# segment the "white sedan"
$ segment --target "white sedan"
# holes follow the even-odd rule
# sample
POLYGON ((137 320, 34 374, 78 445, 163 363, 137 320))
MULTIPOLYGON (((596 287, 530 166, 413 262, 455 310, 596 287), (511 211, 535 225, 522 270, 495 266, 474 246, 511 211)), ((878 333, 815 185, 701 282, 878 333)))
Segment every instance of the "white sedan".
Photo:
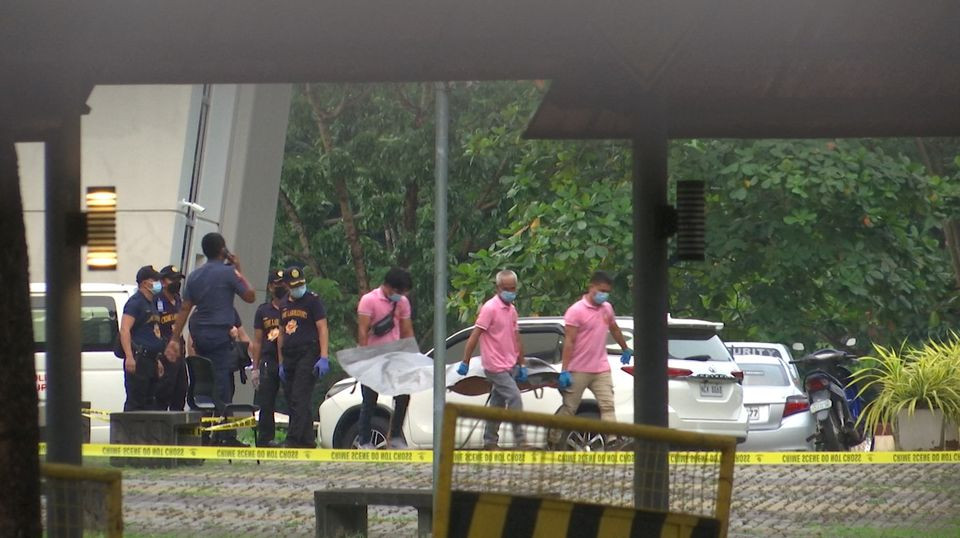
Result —
MULTIPOLYGON (((681 430, 734 436, 742 440, 747 436, 747 413, 743 405, 742 374, 718 335, 723 324, 698 320, 668 318, 669 427, 681 430)), ((361 400, 360 388, 352 377, 332 386, 319 410, 321 446, 329 448, 349 448, 358 446, 358 422, 361 400)), ((546 318, 520 318, 519 324, 525 355, 542 361, 559 372, 563 339, 563 319, 556 317, 546 318)), ((432 389, 411 394, 407 417, 403 426, 405 441, 412 448, 427 449, 432 447, 433 417, 432 389)), ((633 375, 643 373, 619 364, 620 350, 611 337, 608 341, 608 353, 613 379, 617 422, 633 423, 633 375)), ((523 393, 524 411, 555 414, 563 402, 557 389, 545 387, 523 393)), ((391 397, 381 396, 372 422, 375 446, 384 447, 393 405, 391 397)), ((472 327, 468 327, 447 338, 446 360, 449 380, 451 371, 456 369, 472 327)), ((604 442, 602 436, 573 432, 566 438, 569 448, 579 450, 602 450, 604 442)), ((482 447, 482 427, 465 423, 458 426, 457 444, 466 448, 482 447)), ((599 418, 599 410, 592 392, 586 391, 576 415, 591 418, 599 418)), ((486 405, 487 394, 465 395, 447 390, 447 402, 486 405)), ((632 348, 633 318, 618 317, 617 322, 632 348)), ((511 428, 502 428, 500 444, 506 448, 513 445, 511 428)), ((482 376, 479 356, 472 358, 469 376, 482 376)))

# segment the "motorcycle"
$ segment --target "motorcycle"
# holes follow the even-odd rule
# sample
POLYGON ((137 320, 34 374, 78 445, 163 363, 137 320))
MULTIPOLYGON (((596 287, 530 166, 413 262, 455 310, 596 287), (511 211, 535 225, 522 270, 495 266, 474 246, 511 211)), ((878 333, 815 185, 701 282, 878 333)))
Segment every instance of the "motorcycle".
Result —
POLYGON ((846 451, 864 442, 866 436, 863 427, 857 425, 857 421, 866 404, 865 399, 859 395, 859 389, 851 380, 851 370, 846 366, 858 360, 857 356, 849 352, 835 349, 822 349, 790 362, 805 367, 804 384, 808 397, 811 413, 815 415, 818 431, 814 434, 817 450, 836 451, 846 451))

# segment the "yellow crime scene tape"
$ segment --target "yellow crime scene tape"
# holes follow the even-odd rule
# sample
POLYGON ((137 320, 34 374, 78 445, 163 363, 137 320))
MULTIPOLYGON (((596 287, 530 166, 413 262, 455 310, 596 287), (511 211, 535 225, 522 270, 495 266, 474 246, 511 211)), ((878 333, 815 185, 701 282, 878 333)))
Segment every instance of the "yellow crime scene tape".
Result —
MULTIPOLYGON (((412 463, 432 463, 433 455, 431 450, 360 450, 338 449, 291 449, 254 447, 244 448, 209 446, 167 445, 83 444, 82 456, 94 457, 182 458, 187 459, 379 463, 401 462, 412 463)), ((960 451, 924 452, 745 452, 736 454, 736 465, 845 465, 870 464, 960 464, 960 451)), ((632 464, 634 460, 633 452, 558 452, 536 451, 485 451, 461 450, 454 453, 454 462, 462 464, 572 464, 593 465, 632 464)), ((670 463, 679 465, 713 463, 719 461, 719 453, 689 453, 679 452, 669 454, 670 463)), ((40 443, 40 455, 46 455, 46 445, 40 443)))
MULTIPOLYGON (((200 419, 202 424, 215 424, 212 426, 203 427, 196 429, 199 431, 207 431, 211 432, 233 430, 237 429, 255 427, 257 423, 255 417, 251 416, 246 418, 238 417, 203 417, 200 419)), ((110 418, 111 412, 103 410, 91 409, 81 409, 82 416, 92 419, 101 420, 109 422, 110 418)))

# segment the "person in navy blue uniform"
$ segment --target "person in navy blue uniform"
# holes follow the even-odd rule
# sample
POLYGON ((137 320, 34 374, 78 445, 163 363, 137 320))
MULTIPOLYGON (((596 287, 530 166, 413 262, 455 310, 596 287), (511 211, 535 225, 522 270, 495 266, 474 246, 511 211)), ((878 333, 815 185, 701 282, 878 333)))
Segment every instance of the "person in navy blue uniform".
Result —
POLYGON ((167 360, 178 361, 181 353, 181 338, 186 320, 191 314, 191 340, 197 354, 211 360, 214 372, 214 397, 224 403, 232 403, 232 379, 236 361, 235 347, 230 333, 235 321, 234 296, 238 296, 246 302, 251 303, 255 300, 254 290, 242 273, 238 259, 227 250, 224 238, 218 233, 208 233, 202 238, 201 247, 208 260, 205 264, 193 270, 186 280, 183 289, 183 302, 175 323, 171 339, 166 348, 167 360))
MULTIPOLYGON (((182 302, 180 291, 184 276, 176 266, 169 265, 162 268, 159 272, 161 277, 162 291, 155 298, 157 310, 160 316, 160 328, 161 336, 166 343, 171 339, 177 315, 181 308, 182 302)), ((156 403, 159 410, 184 411, 188 383, 187 374, 182 352, 180 356, 175 362, 163 357, 164 375, 159 379, 156 397, 156 403)), ((181 351, 184 344, 181 339, 181 351)))
POLYGON ((286 445, 291 448, 316 448, 311 408, 312 394, 316 379, 326 374, 329 370, 328 350, 329 338, 324 302, 313 292, 308 291, 302 269, 293 266, 284 271, 284 281, 290 291, 282 308, 278 346, 279 350, 279 376, 284 384, 284 392, 288 400, 290 418, 286 445))
POLYGON ((275 427, 274 415, 277 395, 280 387, 279 370, 277 346, 279 337, 281 313, 288 291, 283 281, 283 271, 279 270, 272 273, 267 285, 268 301, 261 304, 257 309, 254 320, 254 336, 250 350, 253 367, 251 375, 251 381, 256 391, 255 403, 260 406, 260 412, 257 429, 257 446, 274 447, 275 427))
POLYGON ((155 397, 158 377, 163 375, 163 364, 160 359, 165 347, 159 327, 160 317, 154 302, 162 287, 160 274, 151 266, 144 266, 139 269, 136 276, 138 290, 129 298, 124 307, 121 320, 119 337, 124 354, 124 384, 126 392, 124 411, 140 411, 156 409, 155 397))

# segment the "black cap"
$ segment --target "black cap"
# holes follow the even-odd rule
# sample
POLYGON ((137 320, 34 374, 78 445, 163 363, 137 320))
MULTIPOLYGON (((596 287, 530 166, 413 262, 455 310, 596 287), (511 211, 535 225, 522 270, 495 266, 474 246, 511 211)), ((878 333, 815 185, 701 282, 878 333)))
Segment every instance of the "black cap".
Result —
POLYGON ((177 266, 173 265, 169 265, 162 268, 159 272, 161 277, 167 279, 175 280, 184 278, 184 276, 177 266))
POLYGON ((268 279, 268 285, 274 285, 281 284, 284 279, 284 271, 281 269, 269 272, 268 279))
POLYGON ((283 274, 283 279, 290 287, 296 287, 305 284, 305 279, 302 268, 296 267, 290 267, 285 270, 283 274))
POLYGON ((146 280, 150 279, 155 280, 159 280, 161 277, 160 273, 156 271, 152 265, 148 265, 140 268, 137 273, 136 278, 137 285, 146 280))

